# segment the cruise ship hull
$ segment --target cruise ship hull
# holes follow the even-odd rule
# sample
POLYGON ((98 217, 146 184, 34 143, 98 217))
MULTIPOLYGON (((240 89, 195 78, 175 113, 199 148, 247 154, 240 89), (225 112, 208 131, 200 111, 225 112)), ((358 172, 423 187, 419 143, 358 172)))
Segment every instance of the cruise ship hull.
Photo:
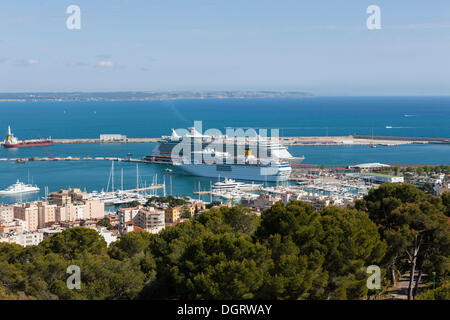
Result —
MULTIPOLYGON (((289 162, 291 164, 300 164, 304 159, 304 157, 294 157, 285 149, 281 150, 273 151, 269 149, 265 151, 266 155, 280 160, 289 162)), ((159 143, 152 152, 155 155, 167 156, 171 156, 172 151, 175 146, 179 143, 172 142, 160 141, 159 143)), ((216 150, 227 150, 227 145, 223 144, 216 145, 208 143, 202 143, 202 149, 213 146, 217 146, 216 150)), ((234 145, 234 154, 240 154, 239 149, 242 149, 246 147, 234 145)), ((261 154, 259 152, 265 147, 257 148, 256 157, 261 157, 261 154)), ((176 156, 180 156, 178 157, 184 156, 182 152, 176 156)), ((193 145, 190 150, 194 150, 193 145)))
POLYGON ((30 188, 29 190, 17 191, 0 191, 0 195, 3 196, 12 196, 27 193, 32 193, 40 191, 40 189, 38 188, 30 188))
POLYGON ((288 180, 291 172, 291 167, 274 167, 266 166, 268 167, 254 165, 242 164, 225 165, 223 164, 174 164, 174 168, 177 168, 190 175, 215 178, 224 178, 245 180, 254 181, 264 181, 271 182, 284 181, 288 180))

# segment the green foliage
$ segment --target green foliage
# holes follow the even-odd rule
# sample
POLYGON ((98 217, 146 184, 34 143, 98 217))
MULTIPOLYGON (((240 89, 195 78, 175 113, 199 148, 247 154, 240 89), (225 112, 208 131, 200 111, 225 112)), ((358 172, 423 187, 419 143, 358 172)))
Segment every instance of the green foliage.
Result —
POLYGON ((450 192, 446 192, 441 196, 442 200, 442 201, 445 207, 445 213, 447 217, 450 217, 450 192))
MULTIPOLYGON (((120 247, 125 253, 120 259, 111 258, 107 253, 105 240, 95 231, 85 228, 72 228, 50 237, 37 246, 23 248, 17 245, 0 243, 0 296, 7 298, 13 298, 62 299, 134 299, 142 289, 146 281, 153 279, 154 275, 154 263, 152 256, 144 252, 148 242, 148 234, 143 236, 146 245, 140 246, 135 246, 137 241, 125 240, 120 247), (79 266, 81 271, 81 290, 71 290, 67 288, 66 281, 69 275, 66 268, 71 265, 79 266), (130 250, 130 242, 133 242, 133 250, 130 250), (139 247, 140 251, 134 248, 139 247)), ((127 238, 133 238, 132 233, 127 238)))
POLYGON ((135 200, 127 204, 122 205, 123 208, 132 208, 140 206, 142 204, 139 201, 135 200))
POLYGON ((432 183, 427 182, 419 186, 419 189, 423 191, 428 194, 434 194, 434 190, 433 186, 434 187, 432 183))
POLYGON ((153 206, 157 203, 166 204, 170 207, 174 207, 187 204, 188 202, 188 198, 184 195, 183 194, 183 198, 176 198, 171 195, 170 195, 166 197, 160 197, 156 196, 152 197, 147 201, 146 206, 153 206))
POLYGON ((112 230, 113 228, 114 227, 110 224, 110 220, 109 219, 105 217, 106 218, 101 219, 97 224, 98 226, 102 226, 107 228, 107 230, 112 230))
POLYGON ((410 185, 396 184, 385 184, 375 190, 371 190, 364 200, 364 204, 372 220, 377 223, 381 236, 389 244, 383 263, 387 267, 392 270, 398 270, 402 273, 412 268, 428 273, 437 272, 445 277, 449 275, 450 265, 450 231, 448 217, 444 216, 446 200, 426 194, 410 185), (415 257, 411 252, 416 252, 415 257))
POLYGON ((450 300, 450 280, 447 279, 443 284, 435 289, 430 289, 426 290, 419 294, 416 298, 418 300, 450 300))
POLYGON ((149 239, 151 238, 151 234, 147 232, 143 231, 138 231, 136 232, 131 232, 126 234, 121 237, 120 241, 117 241, 111 244, 109 251, 110 256, 114 258, 119 260, 123 260, 127 258, 132 258, 132 257, 142 253, 148 247, 149 243, 149 239))
MULTIPOLYGON (((300 201, 291 201, 287 206, 279 202, 263 212, 260 218, 241 206, 213 208, 187 221, 165 229, 157 235, 142 231, 128 233, 107 248, 104 240, 96 231, 83 228, 73 228, 52 236, 37 246, 29 247, 0 243, 0 298, 11 299, 200 299, 361 299, 374 292, 366 291, 367 265, 381 265, 383 275, 393 268, 406 271, 405 252, 410 249, 418 235, 422 236, 424 245, 419 253, 420 269, 425 273, 436 272, 442 280, 447 278, 450 264, 450 241, 448 219, 443 212, 449 208, 449 195, 439 198, 428 195, 412 186, 386 184, 371 192, 364 199, 356 202, 354 208, 327 207, 318 212, 310 205, 300 201), (69 290, 66 285, 68 265, 78 265, 81 271, 81 290, 69 290)), ((435 292, 423 292, 420 299, 447 299, 448 283, 444 282, 435 292)), ((162 201, 171 205, 185 200, 166 197, 162 201)))
POLYGON ((191 214, 190 210, 186 207, 185 206, 182 210, 182 212, 180 216, 183 219, 189 219, 191 218, 191 214))
POLYGON ((222 202, 220 201, 214 200, 216 201, 209 202, 211 203, 206 204, 206 208, 209 209, 210 209, 215 206, 220 206, 222 202))
POLYGON ((39 247, 43 247, 47 252, 51 252, 59 254, 68 259, 73 259, 85 252, 90 252, 95 254, 99 254, 106 251, 106 243, 104 239, 97 231, 81 227, 75 227, 56 234, 48 238, 41 243, 39 247))

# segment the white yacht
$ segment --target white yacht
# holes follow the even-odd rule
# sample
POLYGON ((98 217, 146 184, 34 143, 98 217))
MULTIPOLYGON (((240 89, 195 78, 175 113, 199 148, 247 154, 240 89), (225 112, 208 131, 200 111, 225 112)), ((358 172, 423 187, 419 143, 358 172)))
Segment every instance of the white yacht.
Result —
POLYGON ((236 182, 235 180, 231 179, 225 178, 225 180, 216 182, 212 187, 213 191, 222 190, 254 190, 258 189, 263 185, 259 184, 248 184, 240 182, 236 182))
POLYGON ((0 190, 0 195, 10 195, 19 194, 23 193, 36 192, 40 190, 40 188, 35 185, 27 184, 25 184, 17 180, 16 183, 3 190, 0 190))

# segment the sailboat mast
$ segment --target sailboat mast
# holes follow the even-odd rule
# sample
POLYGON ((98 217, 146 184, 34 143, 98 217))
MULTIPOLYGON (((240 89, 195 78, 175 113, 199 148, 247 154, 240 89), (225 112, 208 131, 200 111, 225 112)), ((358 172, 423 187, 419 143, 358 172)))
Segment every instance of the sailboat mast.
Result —
POLYGON ((138 193, 139 186, 139 182, 138 169, 138 164, 136 164, 136 192, 138 193))
POLYGON ((112 192, 114 192, 114 161, 112 161, 112 166, 111 170, 112 178, 112 192))
POLYGON ((165 179, 165 175, 163 175, 163 196, 166 197, 166 192, 165 179))

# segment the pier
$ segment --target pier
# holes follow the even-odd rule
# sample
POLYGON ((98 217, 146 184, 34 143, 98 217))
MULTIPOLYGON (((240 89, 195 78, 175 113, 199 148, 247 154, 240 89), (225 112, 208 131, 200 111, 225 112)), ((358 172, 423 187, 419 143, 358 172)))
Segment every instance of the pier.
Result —
POLYGON ((153 185, 146 187, 139 188, 137 189, 133 189, 125 190, 122 192, 126 193, 141 192, 151 190, 164 189, 165 185, 163 184, 159 184, 155 185, 153 185))
MULTIPOLYGON (((74 144, 93 143, 105 143, 100 140, 100 138, 74 138, 72 139, 52 139, 53 143, 58 144, 74 144)), ((111 143, 153 143, 157 142, 160 138, 127 138, 126 141, 122 142, 108 142, 111 143)))
MULTIPOLYGON (((351 135, 347 136, 321 136, 301 137, 297 136, 283 137, 279 138, 281 143, 287 146, 303 146, 310 145, 314 146, 335 145, 364 145, 379 144, 389 146, 418 143, 429 143, 450 144, 450 138, 415 137, 376 136, 358 135, 351 135)), ((72 144, 95 143, 106 143, 99 138, 75 138, 71 139, 54 139, 52 140, 54 144, 72 144)), ((156 138, 127 138, 123 141, 119 142, 108 142, 111 143, 155 143, 161 138, 156 138)))

